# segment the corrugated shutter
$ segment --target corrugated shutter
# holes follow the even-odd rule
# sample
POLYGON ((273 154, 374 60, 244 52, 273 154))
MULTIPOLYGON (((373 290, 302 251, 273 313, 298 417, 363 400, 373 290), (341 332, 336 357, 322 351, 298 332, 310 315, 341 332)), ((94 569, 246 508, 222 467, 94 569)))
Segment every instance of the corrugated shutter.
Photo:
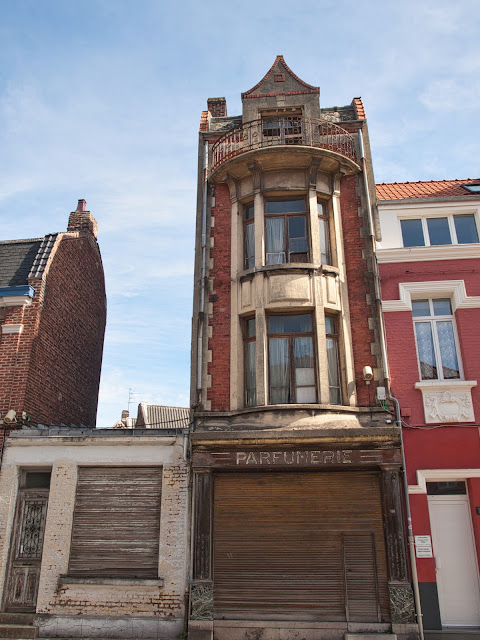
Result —
POLYGON ((79 468, 73 524, 69 569, 69 576, 158 577, 158 558, 162 471, 161 467, 94 467, 79 468))
POLYGON ((385 549, 378 473, 372 472, 289 473, 269 473, 217 474, 215 478, 214 553, 214 582, 215 616, 219 618, 250 618, 262 619, 290 617, 321 621, 388 620, 389 612, 385 549))

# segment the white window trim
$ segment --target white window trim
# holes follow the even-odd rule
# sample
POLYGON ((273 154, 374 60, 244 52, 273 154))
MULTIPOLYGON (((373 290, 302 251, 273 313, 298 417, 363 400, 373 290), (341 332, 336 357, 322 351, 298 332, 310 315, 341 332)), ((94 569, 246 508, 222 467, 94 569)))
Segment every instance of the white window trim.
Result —
POLYGON ((457 309, 467 309, 480 308, 480 296, 468 296, 466 292, 465 280, 450 280, 446 281, 434 281, 403 283, 399 283, 399 300, 382 300, 382 312, 412 311, 412 299, 431 298, 450 298, 452 305, 452 310, 454 314, 457 309))
MULTIPOLYGON (((454 315, 453 304, 452 307, 452 315, 435 316, 435 315, 412 317, 414 329, 419 379, 422 382, 435 382, 437 387, 439 382, 446 384, 453 381, 464 380, 463 369, 461 358, 460 347, 454 315), (449 321, 452 325, 455 347, 459 371, 459 378, 445 379, 443 376, 443 371, 441 372, 442 352, 437 328, 433 326, 442 321, 449 321), (434 379, 422 379, 420 359, 419 355, 415 325, 418 323, 428 323, 430 324, 435 358, 437 365, 437 373, 439 377, 434 379)), ((438 299, 435 295, 427 298, 431 311, 433 306, 433 300, 438 299)))
POLYGON ((427 490, 426 483, 432 481, 465 481, 471 478, 480 478, 480 469, 422 469, 416 471, 417 481, 417 485, 408 485, 408 494, 427 494, 427 490))

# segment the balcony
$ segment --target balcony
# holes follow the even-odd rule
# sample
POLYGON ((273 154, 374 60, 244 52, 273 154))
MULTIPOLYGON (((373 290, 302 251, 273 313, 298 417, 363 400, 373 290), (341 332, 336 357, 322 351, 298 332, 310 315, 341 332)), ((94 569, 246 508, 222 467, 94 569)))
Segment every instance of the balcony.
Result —
POLYGON ((325 120, 313 118, 309 119, 298 116, 279 117, 275 116, 252 121, 231 130, 220 137, 212 146, 212 161, 211 168, 212 172, 225 162, 237 156, 252 151, 268 148, 291 145, 324 149, 342 156, 356 162, 354 136, 340 126, 325 120))

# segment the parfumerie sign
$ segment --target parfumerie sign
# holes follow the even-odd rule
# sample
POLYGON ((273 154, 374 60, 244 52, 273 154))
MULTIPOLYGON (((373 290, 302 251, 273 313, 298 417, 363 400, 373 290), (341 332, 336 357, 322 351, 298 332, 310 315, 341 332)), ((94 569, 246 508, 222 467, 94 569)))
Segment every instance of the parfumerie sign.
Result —
POLYGON ((400 452, 396 448, 367 450, 335 448, 327 449, 263 449, 243 448, 233 450, 195 451, 193 455, 194 466, 212 466, 247 467, 251 468, 260 467, 266 468, 275 466, 282 467, 316 467, 362 465, 400 462, 400 452))

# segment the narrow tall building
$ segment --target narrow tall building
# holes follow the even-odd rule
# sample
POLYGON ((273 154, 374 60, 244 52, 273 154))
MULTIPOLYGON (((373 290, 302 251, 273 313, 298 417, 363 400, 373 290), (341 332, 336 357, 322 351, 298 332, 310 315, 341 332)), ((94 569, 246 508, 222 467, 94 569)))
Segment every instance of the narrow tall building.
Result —
POLYGON ((377 402, 384 390, 383 346, 373 250, 378 222, 375 211, 375 192, 365 113, 359 97, 346 107, 320 108, 319 89, 299 79, 279 55, 270 70, 253 88, 242 94, 242 116, 228 117, 225 98, 210 98, 200 124, 191 393, 195 424, 192 443, 194 521, 189 637, 237 640, 263 629, 267 637, 278 638, 300 629, 304 639, 344 639, 352 633, 397 634, 397 638, 416 638, 412 595, 406 555, 401 484, 400 432, 377 402))

